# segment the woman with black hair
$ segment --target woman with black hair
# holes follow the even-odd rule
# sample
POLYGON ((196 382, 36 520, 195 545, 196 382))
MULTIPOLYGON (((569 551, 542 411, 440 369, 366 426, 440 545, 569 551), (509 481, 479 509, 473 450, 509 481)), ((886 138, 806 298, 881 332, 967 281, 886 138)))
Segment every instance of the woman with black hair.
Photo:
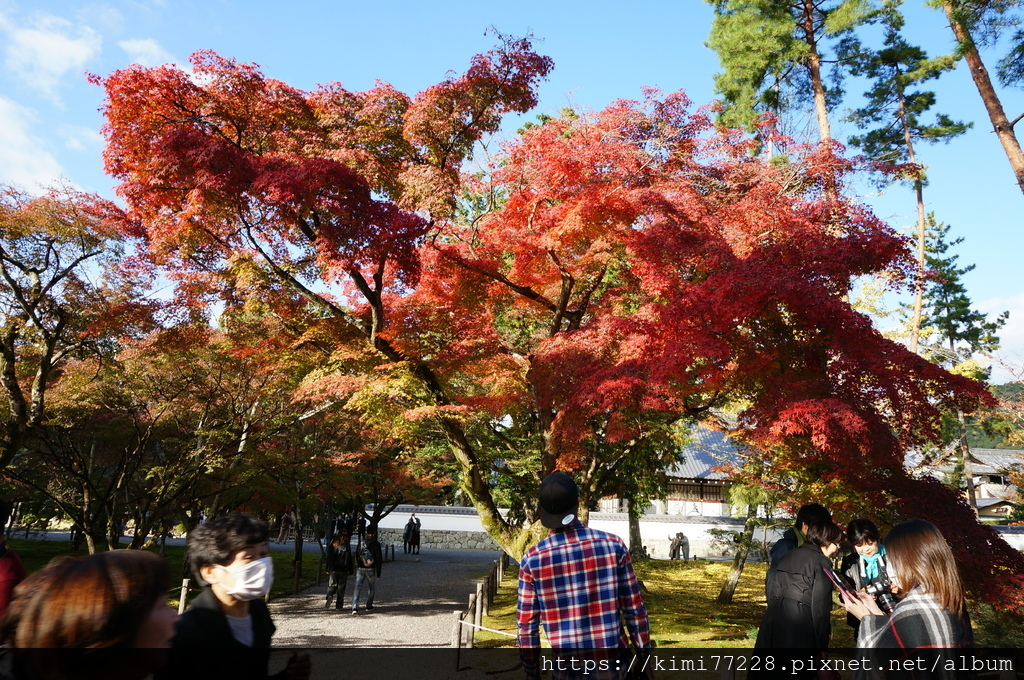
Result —
POLYGON ((898 601, 890 616, 880 610, 873 597, 861 593, 855 602, 843 602, 848 611, 861 621, 857 642, 858 648, 935 648, 968 647, 973 645, 971 626, 964 599, 962 582, 950 547, 937 528, 925 520, 911 520, 894 527, 886 538, 886 543, 892 579, 897 588, 898 601))
MULTIPOLYGON (((886 550, 880 541, 880 535, 877 526, 870 520, 861 518, 851 521, 847 526, 846 536, 848 541, 854 548, 854 552, 843 558, 840 571, 854 584, 853 590, 864 593, 870 588, 873 598, 885 600, 879 604, 896 603, 889 592, 890 583, 886 550)), ((846 622, 857 632, 860 622, 856 617, 848 613, 846 622)))
POLYGON ((831 630, 832 584, 822 568, 832 568, 831 558, 836 554, 843 537, 841 529, 832 522, 810 525, 805 532, 806 541, 785 555, 774 568, 768 602, 768 609, 762 621, 755 645, 756 649, 797 648, 827 650, 831 630))

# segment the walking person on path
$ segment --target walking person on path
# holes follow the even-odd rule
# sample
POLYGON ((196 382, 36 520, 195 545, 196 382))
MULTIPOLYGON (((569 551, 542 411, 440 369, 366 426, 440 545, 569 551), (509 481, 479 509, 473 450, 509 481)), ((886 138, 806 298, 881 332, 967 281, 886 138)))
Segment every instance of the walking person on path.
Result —
POLYGON ((352 615, 358 614, 358 603, 363 584, 367 585, 368 591, 366 605, 367 611, 372 611, 375 594, 376 582, 381 576, 383 558, 381 546, 377 540, 377 528, 374 524, 366 528, 366 538, 356 550, 356 564, 357 568, 351 602, 352 615))
POLYGON ((540 673, 540 646, 539 627, 543 624, 551 649, 565 649, 574 655, 581 650, 592 650, 596 661, 607 661, 611 669, 619 669, 624 673, 630 665, 630 648, 649 651, 651 645, 648 618, 628 549, 619 537, 588 527, 578 519, 579 497, 577 484, 565 473, 553 473, 543 481, 538 492, 541 524, 552 530, 548 536, 526 552, 520 563, 517 610, 518 642, 527 678, 538 678, 540 673))
POLYGON ((289 532, 292 525, 292 518, 290 513, 287 509, 280 519, 280 528, 276 543, 284 543, 288 537, 289 532))
POLYGON ((329 608, 333 597, 335 599, 335 608, 341 610, 343 605, 348 576, 352 573, 354 563, 350 543, 350 535, 347 530, 343 529, 336 533, 331 543, 327 546, 326 553, 327 560, 328 586, 327 598, 325 607, 329 608))

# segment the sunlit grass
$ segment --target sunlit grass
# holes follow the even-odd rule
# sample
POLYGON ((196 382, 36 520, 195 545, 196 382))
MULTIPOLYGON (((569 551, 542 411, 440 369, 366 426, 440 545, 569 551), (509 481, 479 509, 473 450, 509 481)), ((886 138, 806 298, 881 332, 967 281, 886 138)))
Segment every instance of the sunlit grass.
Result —
MULTIPOLYGON (((690 562, 653 560, 635 564, 637 574, 645 586, 644 599, 648 612, 653 639, 658 647, 699 648, 748 648, 753 646, 758 627, 765 610, 764 584, 766 569, 765 563, 747 563, 731 605, 719 605, 715 601, 730 568, 730 563, 695 560, 690 562)), ((1020 623, 986 605, 971 607, 977 647, 1024 647, 1024 633, 1020 623)), ((517 571, 511 566, 483 625, 489 628, 515 633, 516 585, 517 571)), ((855 648, 853 630, 846 622, 846 611, 837 603, 833 609, 831 648, 855 648)), ((515 647, 516 639, 478 630, 475 643, 481 647, 515 647)))

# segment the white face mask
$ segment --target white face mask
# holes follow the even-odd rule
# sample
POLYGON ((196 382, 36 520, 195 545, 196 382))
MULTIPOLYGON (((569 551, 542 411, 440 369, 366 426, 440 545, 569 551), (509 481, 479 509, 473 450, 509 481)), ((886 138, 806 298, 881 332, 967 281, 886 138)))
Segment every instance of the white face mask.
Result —
POLYGON ((271 589, 273 582, 273 564, 270 556, 258 559, 236 567, 220 567, 232 574, 235 582, 234 587, 226 592, 237 600, 246 601, 257 599, 265 596, 271 589))

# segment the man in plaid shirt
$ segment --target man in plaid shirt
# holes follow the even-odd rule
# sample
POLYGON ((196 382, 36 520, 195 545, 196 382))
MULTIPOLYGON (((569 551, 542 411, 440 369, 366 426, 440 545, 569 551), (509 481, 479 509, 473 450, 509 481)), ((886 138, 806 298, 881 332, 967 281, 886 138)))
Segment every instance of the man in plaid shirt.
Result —
MULTIPOLYGON (((541 523, 552 530, 549 536, 527 551, 520 563, 517 614, 519 644, 527 677, 539 677, 539 626, 542 622, 551 648, 565 650, 628 650, 631 645, 638 650, 651 648, 648 619, 628 549, 619 537, 588 527, 577 519, 579 500, 576 483, 564 473, 555 473, 544 479, 539 491, 541 523)), ((611 677, 624 673, 633 658, 615 651, 596 655, 604 660, 611 677)))

